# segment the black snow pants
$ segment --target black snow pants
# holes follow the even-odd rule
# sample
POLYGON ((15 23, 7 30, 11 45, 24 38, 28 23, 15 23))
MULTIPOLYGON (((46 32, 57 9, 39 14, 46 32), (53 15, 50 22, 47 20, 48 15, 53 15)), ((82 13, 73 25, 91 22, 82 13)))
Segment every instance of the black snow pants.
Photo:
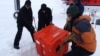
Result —
POLYGON ((32 25, 31 23, 30 25, 24 24, 18 24, 17 22, 17 26, 18 30, 17 33, 15 37, 14 44, 14 46, 19 46, 19 43, 22 35, 23 27, 26 27, 30 33, 32 38, 33 42, 35 42, 34 37, 33 35, 35 31, 33 26, 32 25))
POLYGON ((65 54, 64 56, 89 56, 93 54, 93 52, 90 52, 80 47, 76 46, 74 46, 71 51, 65 54))

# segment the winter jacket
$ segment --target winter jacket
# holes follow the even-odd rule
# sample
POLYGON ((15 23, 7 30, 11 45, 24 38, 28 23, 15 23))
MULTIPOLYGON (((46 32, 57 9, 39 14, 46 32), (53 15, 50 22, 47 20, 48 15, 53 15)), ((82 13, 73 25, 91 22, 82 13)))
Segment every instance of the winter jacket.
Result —
POLYGON ((77 35, 75 36, 76 40, 76 45, 81 47, 90 52, 95 52, 96 48, 96 36, 93 28, 90 23, 89 23, 91 19, 90 18, 89 16, 85 15, 83 16, 81 16, 74 21, 72 28, 72 32, 73 32, 77 35))
POLYGON ((39 23, 42 24, 51 23, 52 21, 52 13, 50 8, 46 7, 47 8, 41 8, 38 13, 38 15, 39 23))
POLYGON ((33 21, 32 16, 32 9, 30 8, 31 9, 26 9, 26 7, 24 5, 20 10, 18 14, 17 22, 18 24, 22 24, 31 25, 32 23, 32 19, 33 21))

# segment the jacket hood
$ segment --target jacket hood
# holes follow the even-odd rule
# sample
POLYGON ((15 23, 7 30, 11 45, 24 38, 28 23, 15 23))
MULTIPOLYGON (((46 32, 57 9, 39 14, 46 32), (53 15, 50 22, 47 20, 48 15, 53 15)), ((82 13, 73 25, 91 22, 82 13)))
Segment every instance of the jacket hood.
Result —
POLYGON ((86 19, 87 20, 90 22, 91 20, 90 16, 86 15, 82 15, 84 16, 80 16, 78 20, 86 19))

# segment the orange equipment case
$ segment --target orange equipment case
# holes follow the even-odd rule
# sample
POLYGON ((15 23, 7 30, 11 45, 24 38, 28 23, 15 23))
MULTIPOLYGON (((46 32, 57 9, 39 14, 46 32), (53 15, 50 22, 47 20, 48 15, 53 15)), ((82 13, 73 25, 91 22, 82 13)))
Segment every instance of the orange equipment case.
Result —
POLYGON ((66 44, 61 47, 62 43, 67 36, 68 36, 69 32, 59 28, 57 26, 53 25, 50 25, 46 27, 39 31, 35 33, 34 32, 34 36, 35 38, 37 51, 40 56, 63 56, 64 53, 68 51, 68 44, 66 44))

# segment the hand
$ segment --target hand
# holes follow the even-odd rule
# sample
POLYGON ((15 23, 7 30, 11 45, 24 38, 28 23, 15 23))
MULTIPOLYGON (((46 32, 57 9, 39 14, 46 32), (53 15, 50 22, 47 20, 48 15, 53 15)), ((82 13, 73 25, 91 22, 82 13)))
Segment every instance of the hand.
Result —
POLYGON ((69 42, 71 42, 71 37, 68 36, 64 41, 63 44, 64 45, 69 42))
POLYGON ((55 25, 51 22, 50 23, 51 25, 55 25))
POLYGON ((72 42, 76 42, 75 36, 77 36, 73 33, 72 33, 68 35, 64 41, 63 44, 64 45, 69 42, 74 41, 72 42))

